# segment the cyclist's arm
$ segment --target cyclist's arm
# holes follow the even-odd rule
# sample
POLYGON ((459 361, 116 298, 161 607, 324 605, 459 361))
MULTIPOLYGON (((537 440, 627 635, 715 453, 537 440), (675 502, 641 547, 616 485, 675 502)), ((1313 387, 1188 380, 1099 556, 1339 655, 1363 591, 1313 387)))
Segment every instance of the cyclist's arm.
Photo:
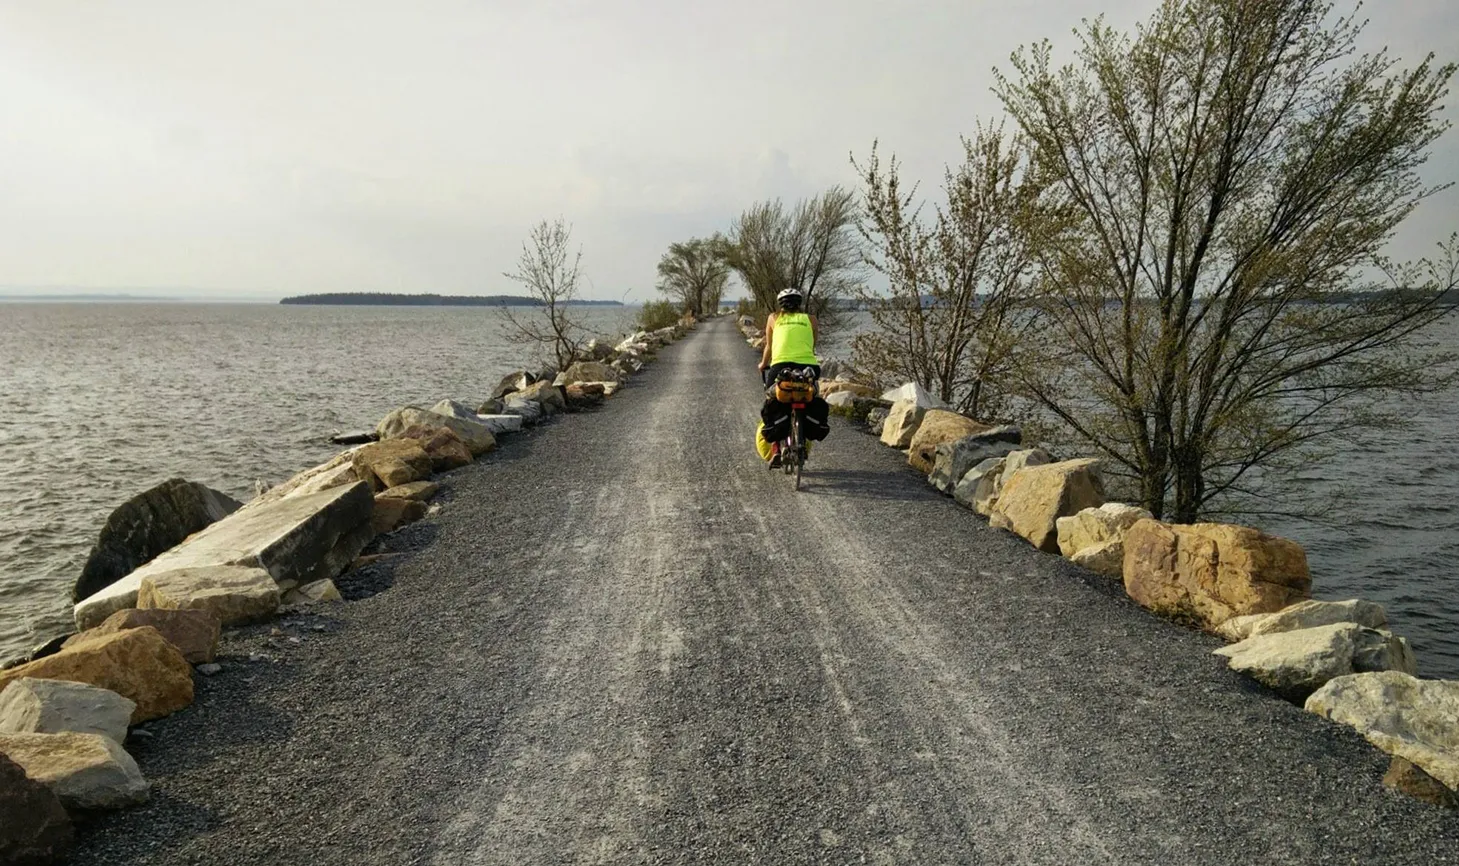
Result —
POLYGON ((813 349, 819 342, 819 326, 817 317, 814 314, 809 316, 813 332, 813 349))
POLYGON ((764 334, 764 344, 759 369, 763 370, 770 366, 773 338, 773 329, 776 317, 774 313, 767 318, 764 334))

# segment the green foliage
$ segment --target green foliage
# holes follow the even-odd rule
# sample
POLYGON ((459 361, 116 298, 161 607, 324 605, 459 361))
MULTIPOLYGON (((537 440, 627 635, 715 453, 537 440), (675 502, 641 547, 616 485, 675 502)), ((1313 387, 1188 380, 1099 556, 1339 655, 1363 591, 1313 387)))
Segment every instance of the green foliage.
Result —
POLYGON ((694 238, 688 241, 672 243, 656 267, 659 278, 657 288, 698 320, 717 313, 723 291, 727 284, 730 270, 721 253, 723 247, 721 237, 707 239, 694 238))
POLYGON ((650 331, 656 330, 676 324, 680 317, 679 308, 672 302, 665 300, 646 302, 640 310, 638 315, 637 324, 641 330, 650 331))

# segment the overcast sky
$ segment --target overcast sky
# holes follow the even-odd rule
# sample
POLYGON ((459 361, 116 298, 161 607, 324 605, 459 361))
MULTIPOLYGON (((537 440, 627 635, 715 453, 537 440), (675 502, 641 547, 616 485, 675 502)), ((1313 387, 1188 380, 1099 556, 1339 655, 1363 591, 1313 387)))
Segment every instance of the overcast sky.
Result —
MULTIPOLYGON (((1148 16, 1157 0, 813 0, 735 0, 545 0, 281 2, 0 0, 0 286, 147 290, 206 297, 271 296, 310 291, 497 293, 531 223, 560 214, 574 224, 594 298, 650 298, 656 261, 668 242, 723 229, 744 206, 761 197, 795 197, 853 179, 847 153, 865 154, 876 137, 930 185, 978 118, 998 115, 989 71, 1019 45, 1047 37, 1066 47, 1079 19, 1103 13, 1123 27, 1148 16)), ((1369 41, 1415 60, 1432 49, 1443 59, 1459 59, 1459 1, 1385 0, 1370 5, 1369 41)), ((1412 256, 1459 225, 1459 194, 1449 192, 1425 206, 1394 252, 1412 256)), ((1429 168, 1432 179, 1459 178, 1459 133, 1450 133, 1429 168)))

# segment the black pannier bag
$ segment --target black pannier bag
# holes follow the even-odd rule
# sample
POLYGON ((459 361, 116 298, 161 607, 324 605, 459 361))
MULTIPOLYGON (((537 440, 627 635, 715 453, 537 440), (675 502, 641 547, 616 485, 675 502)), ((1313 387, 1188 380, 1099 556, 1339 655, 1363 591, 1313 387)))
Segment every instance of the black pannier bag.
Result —
MULTIPOLYGON (((778 442, 790 436, 790 419, 792 410, 790 405, 772 399, 766 401, 762 409, 761 415, 763 426, 762 438, 768 442, 778 442)), ((829 435, 829 404, 820 397, 815 397, 806 406, 803 416, 802 434, 807 441, 821 441, 829 435)))

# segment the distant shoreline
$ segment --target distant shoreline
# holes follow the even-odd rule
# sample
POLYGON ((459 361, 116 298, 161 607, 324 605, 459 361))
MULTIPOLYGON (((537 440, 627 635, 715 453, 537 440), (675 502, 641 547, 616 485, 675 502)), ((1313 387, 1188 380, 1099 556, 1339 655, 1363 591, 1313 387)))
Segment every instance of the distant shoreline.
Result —
MULTIPOLYGON (((522 296, 460 296, 428 294, 344 293, 326 293, 285 297, 278 302, 284 305, 349 305, 396 306, 543 306, 542 302, 534 298, 522 296)), ((566 303, 571 306, 597 306, 620 307, 625 306, 622 302, 607 300, 574 300, 566 303)))

